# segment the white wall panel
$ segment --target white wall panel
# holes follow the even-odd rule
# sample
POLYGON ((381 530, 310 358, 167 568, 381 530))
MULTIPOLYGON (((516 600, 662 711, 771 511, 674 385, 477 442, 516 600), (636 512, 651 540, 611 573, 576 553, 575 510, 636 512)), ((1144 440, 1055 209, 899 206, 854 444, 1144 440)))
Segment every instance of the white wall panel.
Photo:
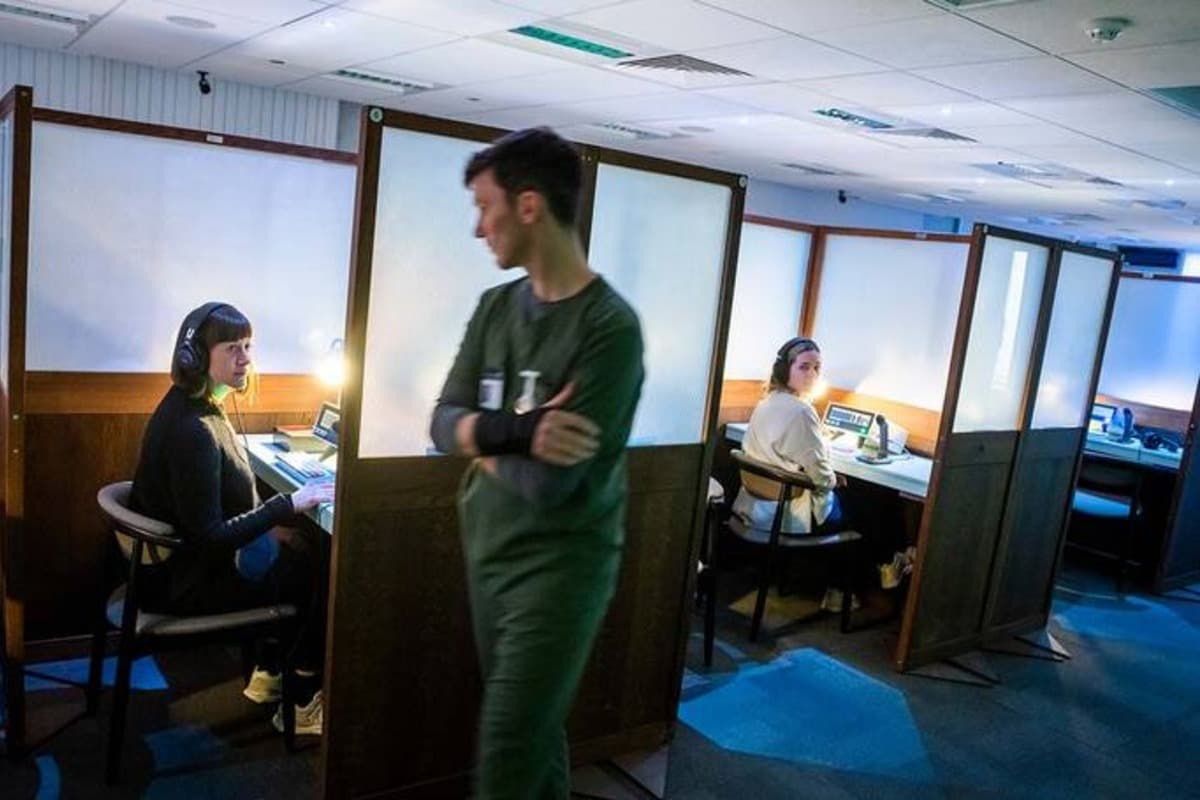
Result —
POLYGON ((1119 285, 1098 389, 1100 393, 1143 404, 1188 411, 1192 408, 1200 366, 1200 283, 1132 278, 1122 278, 1119 285))
POLYGON ((735 288, 726 354, 724 380, 767 380, 776 350, 783 342, 797 334, 802 311, 803 291, 807 273, 811 236, 808 232, 746 222, 742 226, 735 288))
POLYGON ((812 335, 822 349, 825 380, 832 386, 936 411, 942 407, 969 245, 964 242, 927 241, 836 234, 827 237, 812 335))
POLYGON ((254 324, 258 366, 264 372, 309 373, 344 327, 356 169, 347 164, 35 121, 33 138, 27 350, 28 370, 166 372, 180 320, 188 310, 210 300, 228 301, 243 310, 254 324))
POLYGON ((0 93, 15 83, 33 86, 35 106, 188 128, 332 149, 337 145, 338 100, 305 94, 217 80, 212 94, 202 96, 197 89, 195 73, 188 71, 174 72, 97 57, 82 57, 0 42, 0 93))

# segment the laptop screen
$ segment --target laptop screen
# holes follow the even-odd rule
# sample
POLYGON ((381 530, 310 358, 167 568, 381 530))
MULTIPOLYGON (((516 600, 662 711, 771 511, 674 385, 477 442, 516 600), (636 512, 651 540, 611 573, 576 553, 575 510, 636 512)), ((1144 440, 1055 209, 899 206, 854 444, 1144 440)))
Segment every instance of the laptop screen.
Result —
POLYGON ((316 417, 312 432, 315 437, 335 447, 338 445, 340 426, 340 409, 334 403, 324 402, 316 417))
POLYGON ((826 426, 862 437, 867 437, 874 418, 874 413, 846 406, 830 403, 825 412, 824 422, 826 426))
POLYGON ((1088 433, 1102 433, 1106 431, 1109 422, 1116 408, 1110 405, 1101 403, 1094 403, 1090 415, 1088 423, 1088 433))

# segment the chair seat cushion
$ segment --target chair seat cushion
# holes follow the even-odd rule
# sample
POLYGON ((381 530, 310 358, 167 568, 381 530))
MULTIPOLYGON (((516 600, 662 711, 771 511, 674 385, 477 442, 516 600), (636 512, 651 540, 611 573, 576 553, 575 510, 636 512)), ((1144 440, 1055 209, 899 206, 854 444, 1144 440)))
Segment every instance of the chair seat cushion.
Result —
MULTIPOLYGON (((852 530, 844 530, 836 533, 826 534, 780 534, 779 539, 780 547, 801 548, 809 548, 833 545, 860 540, 862 536, 859 532, 852 530)), ((738 537, 748 542, 765 545, 769 543, 770 529, 757 528, 748 525, 735 515, 728 522, 729 529, 738 537)))
POLYGON ((1073 509, 1075 513, 1096 517, 1119 519, 1129 518, 1131 501, 1109 497, 1084 490, 1076 490, 1073 499, 1073 509))
MULTIPOLYGON (((162 613, 138 612, 136 622, 136 633, 140 636, 177 636, 209 633, 271 623, 296 616, 296 608, 289 604, 279 604, 217 614, 194 616, 178 616, 162 613)), ((124 607, 125 589, 123 584, 110 595, 106 610, 107 620, 116 628, 120 627, 124 607)))

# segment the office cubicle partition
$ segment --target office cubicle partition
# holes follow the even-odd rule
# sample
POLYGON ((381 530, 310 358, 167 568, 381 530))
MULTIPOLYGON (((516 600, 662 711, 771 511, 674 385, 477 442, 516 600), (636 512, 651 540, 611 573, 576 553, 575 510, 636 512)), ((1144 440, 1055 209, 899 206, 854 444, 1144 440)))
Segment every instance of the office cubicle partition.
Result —
MULTIPOLYGON (((463 791, 470 766, 480 685, 469 620, 455 498, 466 460, 429 454, 428 425, 436 397, 481 289, 519 276, 499 273, 485 245, 472 237, 476 214, 461 174, 469 156, 503 131, 370 108, 364 113, 347 339, 350 372, 343 398, 343 439, 339 466, 321 787, 325 796, 452 796, 463 791)), ((639 312, 643 325, 647 377, 631 440, 626 547, 619 588, 591 660, 569 726, 574 758, 586 762, 665 742, 675 721, 687 629, 689 584, 695 560, 731 297, 744 185, 738 176, 584 146, 585 182, 581 220, 591 263, 639 312)))
POLYGON ((233 302, 254 322, 260 382, 256 398, 228 408, 236 428, 267 432, 276 424, 310 421, 320 403, 337 391, 320 385, 313 373, 314 363, 343 332, 355 155, 35 108, 29 92, 23 134, 24 167, 13 187, 25 200, 9 246, 13 267, 3 299, 7 350, 7 513, 10 532, 21 530, 20 556, 6 563, 10 651, 30 661, 78 655, 93 626, 102 588, 101 568, 112 537, 95 506, 99 486, 133 476, 144 423, 169 385, 168 373, 178 324, 188 310, 212 298, 233 302))
POLYGON ((1200 444, 1197 440, 1197 429, 1200 424, 1200 377, 1198 379, 1190 418, 1183 436, 1181 460, 1167 522, 1166 534, 1154 578, 1155 592, 1164 593, 1191 586, 1190 594, 1194 597, 1197 593, 1195 585, 1200 581, 1200 444))
POLYGON ((32 88, 16 85, 0 101, 0 303, 0 449, 0 504, 4 510, 0 522, 0 596, 3 604, 0 622, 3 644, 2 660, 3 706, 0 711, 6 753, 11 758, 24 754, 27 738, 24 690, 25 632, 25 607, 29 582, 24 570, 25 511, 25 304, 29 226, 30 158, 32 131, 32 88))
POLYGON ((1116 271, 1114 254, 1074 248, 1064 256, 1064 242, 977 224, 974 230, 959 312, 930 485, 920 527, 917 558, 895 657, 898 669, 906 670, 966 653, 1014 623, 1009 617, 1048 602, 1067 503, 1073 484, 1083 426, 1109 314, 1116 271), (1020 573, 1033 553, 1034 575, 1020 573), (1057 320, 1052 317, 1056 298, 1061 312, 1057 320))

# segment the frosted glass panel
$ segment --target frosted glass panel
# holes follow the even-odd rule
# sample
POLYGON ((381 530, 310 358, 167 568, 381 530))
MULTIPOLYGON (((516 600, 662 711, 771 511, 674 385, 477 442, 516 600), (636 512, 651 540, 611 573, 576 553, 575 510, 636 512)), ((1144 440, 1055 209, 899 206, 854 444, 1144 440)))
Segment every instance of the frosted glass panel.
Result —
POLYGON ((803 291, 807 274, 811 235, 807 232, 745 222, 742 226, 736 281, 726 353, 724 380, 767 380, 776 350, 783 342, 797 334, 802 311, 803 291))
POLYGON ((377 211, 364 368, 359 454, 361 458, 424 455, 431 443, 428 431, 435 402, 480 295, 487 287, 524 275, 522 270, 503 275, 483 242, 474 238, 475 211, 472 194, 463 185, 463 170, 468 160, 484 144, 428 134, 385 128, 382 136, 377 211))
POLYGON ((1109 333, 1099 386, 1099 393, 1143 404, 1188 411, 1192 408, 1200 366, 1200 283, 1132 278, 1121 278, 1109 333))
POLYGON ((1019 427, 1019 419, 1033 336, 1043 288, 1048 251, 1045 247, 988 235, 984 240, 982 264, 953 430, 957 432, 1015 430, 1019 427))
POLYGON ((703 417, 709 374, 731 192, 726 186, 603 164, 599 165, 589 252, 589 263, 609 280, 639 314, 645 343, 646 378, 631 437, 631 444, 669 444, 702 442, 703 417))
POLYGON ((1070 251, 1063 251, 1031 428, 1038 429, 1056 427, 1082 427, 1091 403, 1089 392, 1101 331, 1113 266, 1113 261, 1070 251))
POLYGON ((822 349, 825 380, 834 386, 940 412, 942 407, 969 245, 965 243, 832 235, 826 241, 813 334, 822 349))
POLYGON ((27 360, 29 370, 166 372, 178 327, 186 312, 208 300, 228 301, 242 310, 253 322, 257 366, 262 372, 309 373, 334 339, 343 336, 356 170, 347 164, 47 123, 35 123, 33 138, 27 360))
POLYGON ((11 230, 13 175, 13 121, 11 116, 0 121, 0 383, 7 393, 9 382, 8 368, 9 362, 10 290, 11 274, 11 230))

